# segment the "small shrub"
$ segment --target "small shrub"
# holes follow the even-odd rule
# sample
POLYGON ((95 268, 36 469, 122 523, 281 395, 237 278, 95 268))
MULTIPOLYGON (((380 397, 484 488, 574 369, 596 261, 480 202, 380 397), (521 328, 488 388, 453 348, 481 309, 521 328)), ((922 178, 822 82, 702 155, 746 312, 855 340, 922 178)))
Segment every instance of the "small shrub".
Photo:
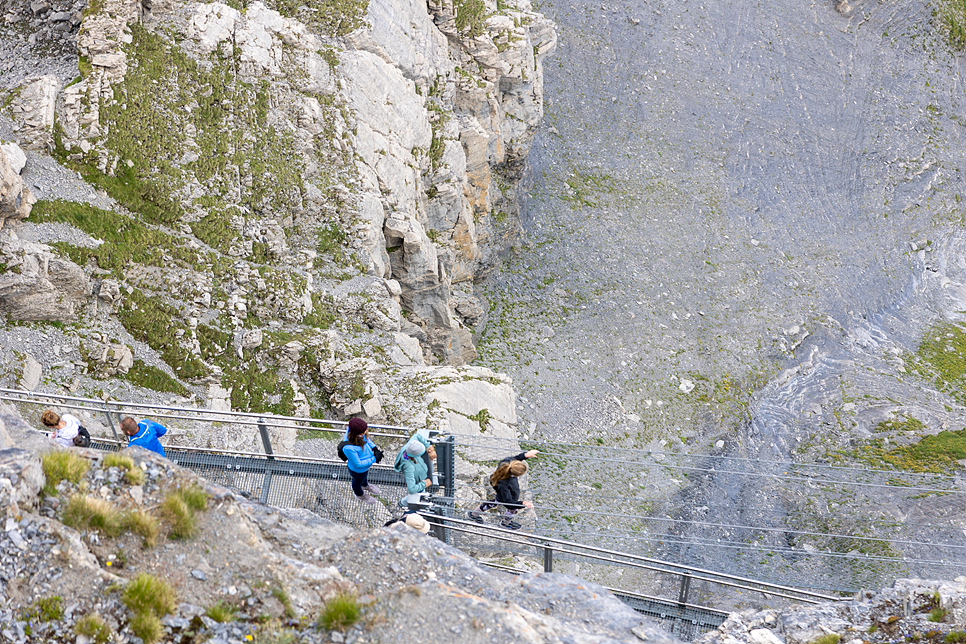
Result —
POLYGON ((361 610, 354 595, 346 594, 340 594, 326 602, 325 606, 318 620, 318 626, 326 630, 343 630, 357 622, 360 616, 361 610))
POLYGON ((99 614, 95 613, 84 616, 75 623, 74 630, 77 635, 86 637, 95 644, 107 644, 111 639, 113 635, 112 629, 108 626, 102 617, 99 614))
POLYGON ((151 612, 135 613, 129 623, 130 630, 146 644, 152 644, 162 638, 164 630, 159 617, 155 614, 151 612))
POLYGON ((142 537, 144 547, 149 548, 154 547, 157 543, 160 529, 158 520, 151 514, 143 510, 129 511, 123 515, 122 523, 125 528, 133 533, 142 537))
POLYGON ((236 607, 223 601, 219 601, 206 609, 206 615, 217 622, 222 623, 231 621, 237 611, 236 607))
POLYGON ((126 607, 135 614, 150 613, 160 617, 174 612, 176 605, 174 590, 164 581, 152 575, 145 573, 140 573, 124 587, 121 598, 126 607))
POLYGON ((75 453, 67 450, 59 450, 43 454, 42 459, 42 465, 46 480, 44 492, 49 495, 56 495, 56 486, 63 480, 67 480, 77 485, 89 469, 89 463, 75 453))
POLYGON ((64 524, 77 529, 96 530, 110 537, 117 537, 123 531, 122 513, 107 501, 79 494, 71 495, 71 497, 62 514, 61 520, 64 524))

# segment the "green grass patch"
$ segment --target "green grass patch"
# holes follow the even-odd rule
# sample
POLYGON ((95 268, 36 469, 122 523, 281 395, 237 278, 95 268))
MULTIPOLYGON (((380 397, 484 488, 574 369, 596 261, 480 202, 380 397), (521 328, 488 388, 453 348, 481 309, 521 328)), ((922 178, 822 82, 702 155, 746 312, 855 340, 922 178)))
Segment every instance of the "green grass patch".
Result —
POLYGON ((453 5, 455 16, 455 24, 461 35, 473 38, 483 35, 485 31, 485 21, 490 15, 486 10, 486 6, 483 0, 454 0, 453 5))
POLYGON ((947 34, 948 42, 954 50, 961 51, 966 48, 966 0, 940 0, 936 5, 934 16, 940 26, 947 34))
POLYGON ((116 537, 122 533, 124 528, 122 512, 117 508, 107 501, 80 494, 76 494, 71 496, 62 513, 61 518, 62 523, 79 530, 95 530, 108 537, 116 537))
POLYGON ((578 208, 585 207, 596 207, 599 203, 601 195, 616 192, 616 185, 612 177, 607 174, 582 171, 578 169, 566 180, 567 192, 560 197, 578 208))
POLYGON ((943 323, 931 327, 924 335, 915 354, 905 356, 906 365, 912 371, 933 382, 938 388, 951 396, 962 404, 966 404, 966 332, 959 324, 943 323))
POLYGON ((204 490, 194 485, 167 493, 161 505, 161 514, 169 528, 169 534, 172 538, 181 540, 193 537, 197 529, 197 519, 195 513, 206 509, 208 497, 204 490))
POLYGON ((175 334, 178 329, 187 331, 186 327, 178 321, 184 317, 178 309, 159 300, 145 295, 137 289, 124 298, 123 305, 118 311, 118 316, 127 331, 135 338, 150 345, 174 371, 179 377, 191 380, 208 375, 208 369, 203 363, 180 344, 180 338, 175 334))
POLYGON ((927 428, 922 422, 915 418, 903 415, 902 419, 892 419, 880 422, 876 427, 876 431, 881 432, 888 432, 903 431, 921 433, 927 428))
POLYGON ((157 545, 160 533, 160 528, 158 520, 152 515, 146 511, 142 510, 125 512, 122 518, 122 526, 129 531, 142 537, 144 548, 151 548, 157 545))
POLYGON ((191 392, 183 385, 160 369, 145 363, 141 359, 136 359, 133 366, 126 375, 126 379, 137 386, 159 392, 169 392, 184 397, 189 396, 191 392))
POLYGON ((164 630, 159 617, 155 614, 150 612, 135 613, 129 622, 129 626, 132 632, 146 644, 152 644, 160 640, 164 634, 164 630))
POLYGON ((56 495, 56 487, 63 479, 78 485, 89 469, 90 463, 73 452, 64 449, 46 453, 42 457, 42 466, 46 479, 44 492, 49 495, 56 495))
POLYGON ((144 479, 144 471, 136 465, 131 457, 114 452, 105 455, 102 462, 103 466, 107 468, 116 467, 125 471, 125 480, 132 485, 139 485, 143 483, 144 479))
POLYGON ((54 622, 62 620, 64 617, 63 599, 58 596, 45 597, 38 598, 27 607, 20 610, 20 620, 27 622, 39 621, 42 622, 54 622))
POLYGON ((317 621, 317 626, 325 630, 344 630, 357 622, 361 615, 361 609, 354 595, 344 593, 338 595, 327 601, 317 621))
POLYGON ((219 601, 205 609, 205 614, 210 618, 217 622, 222 623, 232 621, 237 611, 236 607, 224 601, 219 601))
POLYGON ((838 644, 842 637, 838 634, 832 633, 828 633, 811 641, 809 644, 838 644))
POLYGON ((74 626, 74 631, 77 635, 86 637, 95 644, 108 644, 114 636, 113 630, 107 624, 102 616, 96 613, 92 613, 84 616, 77 620, 74 626))
POLYGON ((128 609, 134 613, 152 613, 160 617, 173 613, 176 607, 176 596, 174 590, 162 579, 146 573, 140 573, 125 586, 120 599, 128 609))
POLYGON ((945 644, 966 644, 966 632, 962 631, 951 631, 945 635, 944 640, 945 644))
POLYGON ((53 201, 41 200, 34 205, 28 221, 67 223, 104 242, 95 248, 79 247, 56 241, 53 245, 79 265, 84 266, 93 258, 99 268, 111 271, 115 277, 123 278, 123 270, 132 263, 162 267, 180 266, 189 268, 200 264, 201 258, 197 252, 187 247, 177 237, 146 226, 142 223, 129 217, 85 204, 59 200, 53 201))
POLYGON ((269 0, 268 6, 289 17, 295 17, 310 26, 328 36, 344 36, 367 24, 366 19, 369 0, 306 0, 302 2, 298 0, 269 0))
POLYGON ((882 440, 875 438, 863 446, 834 454, 832 458, 844 458, 861 462, 877 468, 889 467, 902 470, 927 473, 948 474, 951 469, 963 469, 956 461, 966 459, 966 429, 957 431, 943 431, 938 434, 924 437, 917 444, 886 449, 882 440))

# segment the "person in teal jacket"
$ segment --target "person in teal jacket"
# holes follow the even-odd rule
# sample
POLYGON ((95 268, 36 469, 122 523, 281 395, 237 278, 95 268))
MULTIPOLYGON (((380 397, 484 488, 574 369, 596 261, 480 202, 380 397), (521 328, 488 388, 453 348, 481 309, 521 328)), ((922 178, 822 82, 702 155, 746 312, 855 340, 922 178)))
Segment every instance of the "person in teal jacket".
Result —
MULTIPOLYGON (((429 465, 423 457, 424 453, 433 461, 436 457, 435 448, 427 439, 417 433, 407 443, 397 456, 394 465, 395 470, 403 473, 407 486, 408 494, 416 494, 424 491, 433 484, 429 476, 429 465)), ((401 506, 406 506, 405 498, 399 502, 401 506)))
POLYGON ((125 417, 121 422, 121 429, 129 438, 129 445, 137 445, 160 454, 162 456, 166 456, 164 449, 158 439, 166 433, 167 428, 156 422, 146 419, 139 422, 135 421, 132 417, 125 417))

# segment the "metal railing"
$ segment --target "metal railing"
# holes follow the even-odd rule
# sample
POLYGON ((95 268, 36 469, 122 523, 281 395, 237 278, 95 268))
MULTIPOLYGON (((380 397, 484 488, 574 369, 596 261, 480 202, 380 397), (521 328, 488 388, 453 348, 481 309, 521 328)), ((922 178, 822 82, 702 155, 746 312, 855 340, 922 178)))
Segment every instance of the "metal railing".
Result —
MULTIPOLYGON (((766 594, 786 600, 808 601, 808 588, 816 598, 833 599, 840 593, 852 594, 860 587, 883 587, 900 575, 948 579, 966 573, 966 549, 957 526, 948 523, 908 522, 909 538, 895 524, 867 522, 865 532, 855 529, 833 531, 816 528, 809 518, 760 513, 760 523, 744 525, 683 514, 672 493, 663 493, 668 477, 698 482, 718 476, 736 477, 779 492, 835 489, 851 501, 863 502, 865 490, 873 490, 879 503, 914 500, 918 508, 966 508, 966 486, 961 478, 721 457, 705 457, 606 447, 545 443, 539 444, 475 435, 436 435, 438 475, 442 484, 435 497, 445 521, 439 524, 439 538, 477 557, 516 556, 543 570, 558 569, 593 580, 608 580, 608 569, 633 570, 638 577, 626 582, 636 588, 658 588, 677 606, 711 586, 766 594), (491 491, 485 478, 501 458, 528 449, 540 449, 525 485, 537 509, 517 516, 530 534, 499 540, 481 536, 478 524, 462 525, 456 515, 473 507, 491 491), (612 492, 607 479, 599 486, 593 476, 614 468, 631 491, 612 492), (587 557, 588 547, 612 551, 608 556, 587 557), (814 540, 824 540, 836 548, 802 547, 814 540)), ((309 509, 332 520, 359 527, 378 527, 401 511, 395 500, 407 494, 401 476, 386 463, 372 467, 370 480, 384 489, 380 505, 363 507, 351 494, 347 468, 335 455, 335 446, 345 429, 345 422, 93 399, 1 389, 0 398, 26 408, 45 404, 106 419, 101 432, 114 431, 114 422, 123 413, 148 415, 176 426, 211 432, 213 427, 238 426, 249 435, 250 450, 219 450, 179 444, 188 438, 171 431, 163 442, 170 458, 212 480, 274 505, 309 509), (271 439, 272 429, 295 430, 324 438, 315 447, 314 455, 279 454, 271 439)), ((372 434, 391 457, 390 446, 400 447, 414 429, 372 423, 372 434)), ((99 438, 95 446, 114 450, 124 442, 99 438)), ((705 509, 708 517, 717 516, 714 506, 705 509)))

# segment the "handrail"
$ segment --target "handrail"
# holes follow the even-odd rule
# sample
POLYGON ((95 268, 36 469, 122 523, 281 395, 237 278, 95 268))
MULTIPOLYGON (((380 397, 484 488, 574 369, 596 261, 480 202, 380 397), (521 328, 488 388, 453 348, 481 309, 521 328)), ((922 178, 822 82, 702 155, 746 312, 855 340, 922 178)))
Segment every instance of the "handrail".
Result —
MULTIPOLYGON (((609 586, 601 586, 613 593, 644 600, 676 607, 700 611, 723 617, 730 616, 730 612, 704 606, 687 603, 681 603, 670 599, 647 595, 609 586)), ((475 560, 482 565, 515 574, 525 574, 533 571, 523 570, 500 564, 479 559, 475 560)))
POLYGON ((540 535, 528 535, 523 539, 514 539, 509 536, 520 534, 506 529, 494 527, 481 529, 497 532, 478 532, 481 528, 477 523, 425 512, 419 512, 424 518, 456 524, 448 527, 449 529, 516 544, 540 547, 534 540, 565 546, 580 548, 600 555, 587 554, 567 547, 552 548, 556 551, 623 565, 671 574, 688 575, 694 579, 810 603, 819 603, 825 601, 841 601, 843 598, 776 584, 661 560, 561 540, 540 535), (602 555, 610 555, 631 560, 635 563, 625 561, 602 555), (785 593, 795 593, 798 595, 790 595, 785 593))
MULTIPOLYGON (((248 425, 257 427, 260 419, 268 418, 275 421, 283 421, 289 424, 280 424, 276 422, 261 423, 268 427, 281 428, 291 428, 293 422, 296 428, 337 433, 344 432, 348 422, 344 421, 288 416, 259 414, 247 412, 208 409, 200 410, 196 408, 155 404, 131 403, 122 401, 102 400, 5 388, 0 388, 0 400, 32 404, 41 404, 38 398, 49 400, 61 407, 98 413, 118 413, 122 410, 134 409, 160 410, 188 414, 192 416, 182 416, 159 413, 151 414, 155 417, 193 422, 230 422, 236 425, 248 425), (311 427, 310 424, 326 424, 333 427, 311 427), (69 405, 62 401, 73 401, 81 404, 69 405), (109 405, 114 407, 108 410, 109 405)), ((407 435, 417 430, 413 428, 390 425, 382 425, 369 423, 370 428, 389 430, 400 430, 407 435)), ((398 438, 401 434, 392 434, 372 432, 375 436, 398 438)))

